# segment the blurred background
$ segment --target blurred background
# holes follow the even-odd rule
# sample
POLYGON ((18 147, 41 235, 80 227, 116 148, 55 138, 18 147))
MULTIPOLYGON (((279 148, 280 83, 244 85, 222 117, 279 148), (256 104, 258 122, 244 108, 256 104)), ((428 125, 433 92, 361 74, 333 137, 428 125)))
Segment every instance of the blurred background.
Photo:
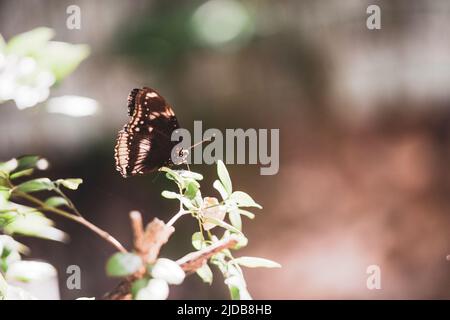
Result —
MULTIPOLYGON (((355 299, 450 298, 450 261, 445 259, 450 252, 450 40, 450 2, 445 0, 427 1, 362 1, 358 0, 274 1, 211 0, 207 1, 48 1, 0 0, 0 33, 6 41, 18 33, 45 26, 55 30, 54 40, 89 45, 90 54, 71 75, 50 89, 50 97, 77 95, 90 98, 86 112, 75 117, 53 112, 46 102, 20 111, 13 100, 0 104, 0 160, 4 161, 22 154, 40 154, 52 163, 46 175, 52 177, 82 177, 84 182, 78 191, 69 194, 85 216, 130 247, 132 241, 128 215, 130 210, 141 210, 147 222, 155 216, 166 220, 177 211, 175 202, 161 198, 160 191, 171 186, 163 178, 153 175, 124 179, 115 170, 113 151, 117 132, 127 121, 126 97, 132 88, 146 86, 156 88, 172 104, 182 126, 192 130, 194 120, 202 120, 204 128, 280 128, 280 170, 276 176, 260 176, 258 165, 232 165, 228 167, 235 187, 250 193, 263 207, 254 221, 244 220, 244 229, 250 241, 241 254, 270 258, 282 264, 282 269, 245 269, 249 290, 255 299, 355 299), (381 7, 381 31, 366 28, 367 8, 371 3, 381 7), (381 290, 368 290, 366 268, 374 264, 381 267, 381 290), (69 30, 66 25, 68 5, 78 5, 81 10, 81 29, 69 30)), ((118 282, 105 276, 104 263, 114 251, 110 245, 82 227, 55 217, 58 227, 70 234, 71 241, 67 244, 31 238, 19 238, 32 249, 31 258, 48 261, 58 268, 62 298, 71 299, 82 296, 101 296, 118 282), (67 265, 80 265, 82 273, 82 290, 68 290, 65 285, 67 265)), ((170 298, 198 299, 229 298, 219 273, 211 288, 193 275, 182 286, 172 287, 170 298)), ((192 219, 185 218, 176 224, 177 231, 161 254, 176 259, 191 250, 190 237, 196 226, 192 219)), ((197 165, 192 170, 204 173, 203 194, 214 194, 215 166, 197 165)))

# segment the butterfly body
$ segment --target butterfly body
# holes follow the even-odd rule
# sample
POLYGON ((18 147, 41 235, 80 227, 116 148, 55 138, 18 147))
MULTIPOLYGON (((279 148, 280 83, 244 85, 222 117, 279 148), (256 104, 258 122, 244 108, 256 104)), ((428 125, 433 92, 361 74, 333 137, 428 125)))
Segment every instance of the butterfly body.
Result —
POLYGON ((128 97, 128 113, 131 118, 129 122, 119 132, 115 149, 115 153, 116 169, 120 172, 123 177, 148 173, 154 171, 163 166, 171 163, 171 154, 173 147, 179 142, 171 141, 171 136, 173 131, 179 128, 179 123, 172 109, 161 95, 153 89, 145 87, 141 89, 133 89, 128 97))

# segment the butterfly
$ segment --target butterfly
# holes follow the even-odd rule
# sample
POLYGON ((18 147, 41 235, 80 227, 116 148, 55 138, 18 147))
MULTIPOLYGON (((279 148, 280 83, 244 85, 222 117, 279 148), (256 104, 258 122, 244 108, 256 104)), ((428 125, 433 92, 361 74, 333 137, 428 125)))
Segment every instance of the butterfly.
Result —
MULTIPOLYGON (((174 164, 171 159, 172 150, 179 142, 170 140, 173 132, 180 127, 177 119, 170 105, 168 105, 163 97, 155 90, 144 86, 142 89, 133 89, 128 96, 128 114, 131 118, 129 122, 119 131, 115 149, 115 155, 116 169, 120 172, 123 177, 145 174, 156 170, 163 166, 174 164)), ((182 149, 175 152, 182 153, 182 149)))

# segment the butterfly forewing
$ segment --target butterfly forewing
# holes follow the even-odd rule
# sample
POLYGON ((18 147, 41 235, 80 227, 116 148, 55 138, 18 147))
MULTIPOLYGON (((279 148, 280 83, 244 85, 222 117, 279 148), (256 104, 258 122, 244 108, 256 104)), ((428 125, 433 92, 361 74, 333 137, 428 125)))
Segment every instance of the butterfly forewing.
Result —
POLYGON ((128 112, 131 117, 130 121, 124 127, 119 133, 115 149, 116 168, 124 177, 151 172, 170 162, 172 148, 178 143, 171 141, 171 136, 173 131, 180 127, 172 109, 161 95, 151 88, 145 87, 141 89, 133 89, 128 97, 128 112))

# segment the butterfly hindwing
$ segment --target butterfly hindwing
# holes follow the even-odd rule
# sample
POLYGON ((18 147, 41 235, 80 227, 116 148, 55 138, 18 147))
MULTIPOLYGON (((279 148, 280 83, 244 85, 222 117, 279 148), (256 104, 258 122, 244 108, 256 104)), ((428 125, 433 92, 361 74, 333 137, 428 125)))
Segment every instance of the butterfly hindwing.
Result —
POLYGON ((131 119, 119 133, 115 150, 116 168, 124 177, 147 173, 156 170, 162 166, 170 163, 171 151, 174 146, 178 142, 171 142, 171 136, 173 131, 180 127, 172 109, 158 92, 150 88, 145 87, 141 89, 133 89, 128 97, 128 112, 131 117, 131 119))

